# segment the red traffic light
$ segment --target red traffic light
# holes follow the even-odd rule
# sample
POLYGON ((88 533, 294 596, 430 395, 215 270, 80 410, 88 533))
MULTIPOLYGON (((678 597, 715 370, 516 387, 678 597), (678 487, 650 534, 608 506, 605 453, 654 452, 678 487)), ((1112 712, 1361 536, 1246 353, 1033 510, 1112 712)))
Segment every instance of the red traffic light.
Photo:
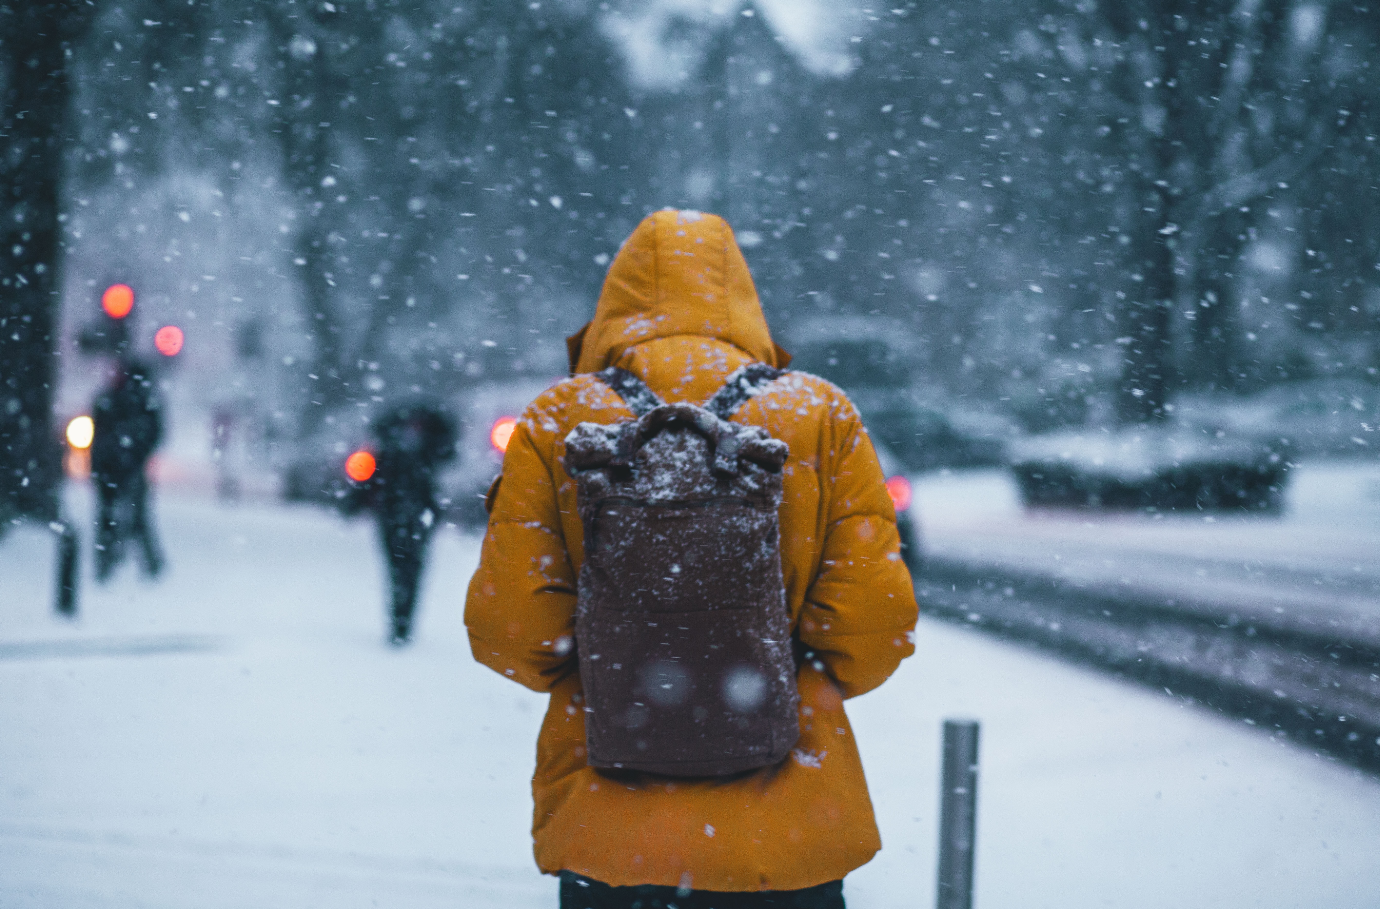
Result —
POLYGON ((101 301, 102 309, 111 317, 115 319, 123 319, 131 313, 134 303, 134 291, 126 284, 114 284, 107 288, 102 295, 101 301))
POLYGON ((160 328, 155 334, 154 343, 158 352, 168 357, 176 356, 181 350, 185 341, 183 331, 176 326, 170 325, 160 328))
POLYGON ((362 449, 350 454, 345 463, 345 472, 350 479, 356 482, 365 482, 373 476, 376 468, 376 459, 371 452, 362 449))

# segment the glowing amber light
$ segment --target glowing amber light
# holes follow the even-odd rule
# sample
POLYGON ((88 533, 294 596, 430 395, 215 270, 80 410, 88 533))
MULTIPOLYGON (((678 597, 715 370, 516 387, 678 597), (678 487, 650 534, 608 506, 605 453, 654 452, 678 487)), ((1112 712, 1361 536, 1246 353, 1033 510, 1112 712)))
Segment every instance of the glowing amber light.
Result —
POLYGON ((73 449, 84 450, 90 448, 94 437, 94 424, 92 418, 86 415, 81 415, 71 420, 66 429, 66 439, 73 449))
POLYGON ((373 454, 366 450, 360 450, 350 454, 345 463, 345 472, 350 479, 356 482, 364 482, 372 477, 376 469, 376 460, 373 454))
POLYGON ((907 511, 912 501, 912 488, 910 483, 904 476, 896 475, 887 479, 885 483, 886 488, 892 500, 896 512, 901 513, 907 511))
POLYGON ((134 291, 126 284, 114 284, 106 289, 102 296, 102 308, 111 318, 122 319, 130 313, 134 304, 134 291))
POLYGON ((184 332, 176 326, 168 325, 159 329, 155 335, 154 342, 156 349, 165 356, 171 357, 177 355, 183 347, 184 341, 184 332))
POLYGON ((516 418, 509 416, 504 416, 496 420, 491 428, 490 439, 492 445, 499 453, 505 453, 516 427, 516 418))

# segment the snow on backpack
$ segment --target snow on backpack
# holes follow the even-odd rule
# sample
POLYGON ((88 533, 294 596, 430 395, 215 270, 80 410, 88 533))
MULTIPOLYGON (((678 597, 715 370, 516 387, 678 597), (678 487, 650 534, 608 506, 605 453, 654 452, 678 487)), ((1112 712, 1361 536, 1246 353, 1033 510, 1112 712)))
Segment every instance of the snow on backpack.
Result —
POLYGON ((760 428, 728 422, 739 406, 783 373, 763 363, 740 368, 705 406, 663 403, 635 375, 614 367, 597 375, 624 399, 637 418, 609 425, 582 422, 566 438, 565 468, 577 481, 578 508, 584 531, 585 559, 578 578, 576 640, 584 699, 589 765, 687 777, 723 776, 777 764, 799 739, 796 673, 781 565, 779 515, 787 445, 760 428))

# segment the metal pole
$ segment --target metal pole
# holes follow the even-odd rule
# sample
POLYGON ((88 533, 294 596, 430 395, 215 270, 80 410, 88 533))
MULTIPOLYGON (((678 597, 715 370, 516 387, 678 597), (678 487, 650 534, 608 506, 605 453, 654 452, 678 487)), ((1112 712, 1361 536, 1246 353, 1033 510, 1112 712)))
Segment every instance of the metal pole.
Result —
POLYGON ((937 909, 971 909, 973 891, 979 723, 972 720, 945 720, 943 727, 943 752, 937 899, 937 909))
POLYGON ((79 538, 76 531, 69 522, 59 520, 53 525, 57 538, 57 588, 55 605, 58 613, 70 619, 75 616, 77 609, 79 538))

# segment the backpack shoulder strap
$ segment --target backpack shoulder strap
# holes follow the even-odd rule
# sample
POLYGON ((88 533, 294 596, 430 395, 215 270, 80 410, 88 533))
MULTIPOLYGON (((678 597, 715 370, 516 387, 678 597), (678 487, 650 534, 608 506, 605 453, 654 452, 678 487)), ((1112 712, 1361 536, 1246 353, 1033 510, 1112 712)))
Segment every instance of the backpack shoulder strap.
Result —
POLYGON ((724 385, 704 406, 706 410, 723 420, 729 420, 736 410, 750 398, 760 393, 769 384, 786 373, 785 371, 763 363, 751 363, 735 371, 726 381, 724 385))
POLYGON ((595 374, 598 379, 603 382, 620 397, 633 413, 639 418, 645 415, 663 403, 651 389, 636 375, 619 367, 610 367, 595 374))

